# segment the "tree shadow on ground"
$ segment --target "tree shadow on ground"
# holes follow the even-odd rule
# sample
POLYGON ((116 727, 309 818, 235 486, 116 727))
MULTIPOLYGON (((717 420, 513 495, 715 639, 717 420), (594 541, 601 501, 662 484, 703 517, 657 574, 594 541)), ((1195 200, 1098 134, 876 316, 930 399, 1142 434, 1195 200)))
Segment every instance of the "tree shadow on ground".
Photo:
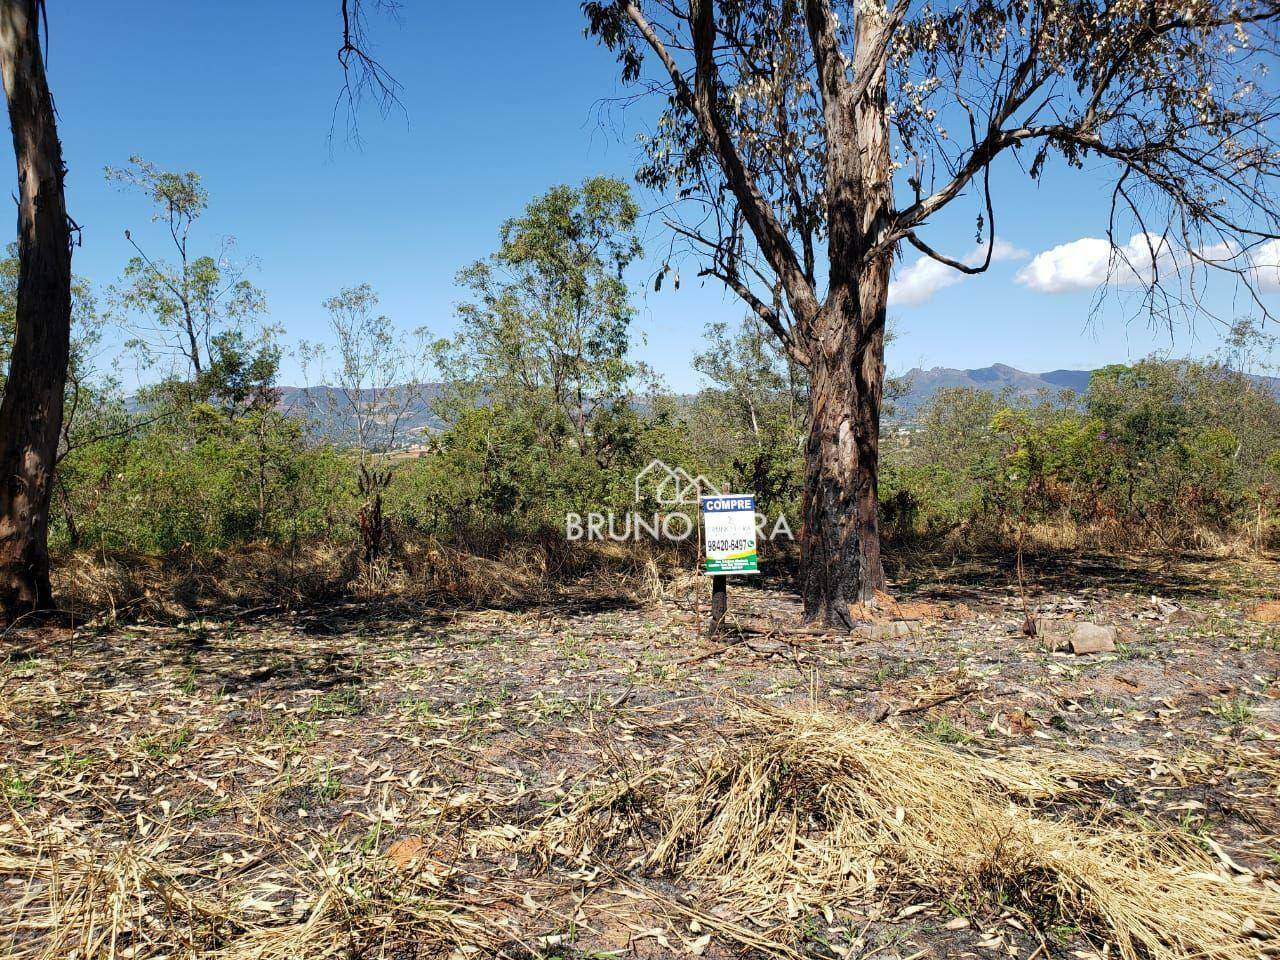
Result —
POLYGON ((419 646, 456 645, 457 630, 488 630, 483 616, 582 616, 639 609, 642 605, 631 595, 578 588, 549 596, 532 597, 481 607, 407 601, 401 598, 320 603, 290 610, 274 606, 238 611, 233 607, 184 622, 112 626, 93 633, 76 632, 69 624, 15 633, 0 644, 0 663, 48 658, 55 664, 88 654, 103 665, 91 676, 96 685, 107 686, 178 682, 241 696, 313 690, 323 694, 358 688, 368 680, 368 657, 419 646), (472 613, 480 616, 475 625, 463 627, 458 618, 472 613))
MULTIPOLYGON (((1264 582, 1265 578, 1241 576, 1247 565, 1242 561, 1224 561, 1217 558, 1193 555, 1165 558, 1076 553, 1070 554, 1023 554, 1022 576, 1028 598, 1050 593, 1067 594, 1098 590, 1156 595, 1177 601, 1206 601, 1220 598, 1226 591, 1239 596, 1264 596, 1275 587, 1264 582)), ((909 558, 890 568, 896 596, 939 602, 978 602, 1019 590, 1018 562, 1015 553, 962 558, 909 558)))

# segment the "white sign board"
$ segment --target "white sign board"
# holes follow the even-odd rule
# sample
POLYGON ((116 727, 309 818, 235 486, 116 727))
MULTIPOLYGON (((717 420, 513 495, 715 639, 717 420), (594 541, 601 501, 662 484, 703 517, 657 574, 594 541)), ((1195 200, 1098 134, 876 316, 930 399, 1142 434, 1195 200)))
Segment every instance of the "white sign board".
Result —
POLYGON ((756 514, 754 495, 723 494, 700 497, 700 503, 703 522, 705 557, 705 572, 710 575, 745 574, 758 574, 756 514))

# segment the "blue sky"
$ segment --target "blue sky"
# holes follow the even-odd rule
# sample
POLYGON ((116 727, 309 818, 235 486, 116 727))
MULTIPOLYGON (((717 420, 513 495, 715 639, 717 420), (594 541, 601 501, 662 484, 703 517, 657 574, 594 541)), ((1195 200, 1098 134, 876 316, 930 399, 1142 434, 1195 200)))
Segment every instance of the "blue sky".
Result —
MULTIPOLYGON (((612 57, 584 38, 578 1, 434 3, 406 0, 400 22, 375 21, 378 55, 403 86, 404 114, 361 116, 362 150, 327 141, 339 77, 335 56, 339 27, 336 0, 221 0, 217 3, 63 0, 51 4, 49 69, 69 171, 69 209, 85 230, 74 269, 103 290, 119 273, 130 253, 122 230, 160 246, 145 200, 106 183, 102 169, 138 154, 166 168, 199 170, 212 197, 201 231, 211 253, 224 235, 235 236, 239 253, 259 261, 251 279, 266 291, 273 321, 285 327, 288 341, 325 336, 321 301, 342 286, 368 281, 380 292, 384 310, 406 329, 423 325, 443 336, 454 327, 455 271, 494 248, 499 223, 549 186, 604 172, 630 179, 647 107, 601 116, 600 100, 621 94, 612 57)), ((911 273, 914 251, 898 267, 898 280, 912 289, 891 308, 897 333, 888 362, 895 371, 917 365, 971 367, 1001 362, 1034 371, 1129 360, 1163 347, 1179 355, 1210 353, 1219 332, 1208 322, 1171 340, 1113 301, 1089 324, 1092 288, 1040 278, 1044 293, 1016 280, 1038 253, 1103 233, 1108 183, 1098 172, 1051 169, 1038 186, 1027 183, 1010 164, 997 175, 999 248, 1016 254, 995 264, 988 274, 943 286, 928 271, 911 273)), ((715 283, 686 278, 681 288, 654 294, 646 281, 668 243, 655 222, 646 240, 651 260, 637 272, 639 353, 677 390, 698 384, 689 364, 706 321, 739 319, 743 309, 715 283)), ((965 205, 928 235, 934 245, 960 256, 974 246, 972 212, 965 205)), ((282 380, 297 381, 297 368, 287 360, 282 380)), ((646 210, 661 198, 641 194, 646 210)))

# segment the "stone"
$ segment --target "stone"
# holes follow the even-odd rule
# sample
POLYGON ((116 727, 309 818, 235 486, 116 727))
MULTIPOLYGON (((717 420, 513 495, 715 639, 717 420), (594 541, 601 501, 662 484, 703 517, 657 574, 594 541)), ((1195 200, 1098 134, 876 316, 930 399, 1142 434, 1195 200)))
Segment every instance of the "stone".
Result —
POLYGON ((1075 625, 1069 636, 1069 643, 1072 654, 1081 655, 1115 651, 1117 633, 1115 627, 1103 626, 1089 622, 1080 622, 1075 625))
MULTIPOLYGON (((1034 619, 1035 635, 1043 640, 1047 649, 1051 651, 1063 650, 1070 646, 1068 642, 1071 630, 1075 625, 1073 621, 1041 617, 1034 619)), ((1009 633, 1025 633, 1025 627, 1010 624, 1009 633)))
POLYGON ((872 630, 872 640, 878 640, 895 639, 908 637, 919 634, 919 623, 903 620, 895 620, 887 622, 874 624, 872 630))

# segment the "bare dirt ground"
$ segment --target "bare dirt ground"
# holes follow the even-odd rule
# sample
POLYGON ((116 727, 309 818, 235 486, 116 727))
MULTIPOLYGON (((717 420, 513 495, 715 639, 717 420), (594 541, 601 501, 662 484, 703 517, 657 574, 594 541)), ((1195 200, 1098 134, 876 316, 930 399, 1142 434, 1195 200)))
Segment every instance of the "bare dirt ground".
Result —
POLYGON ((869 626, 850 637, 801 633, 795 599, 780 590, 733 586, 731 634, 714 643, 696 637, 693 611, 678 601, 646 603, 582 588, 556 602, 520 610, 409 610, 369 604, 287 613, 257 613, 177 625, 63 628, 7 637, 0 688, 0 957, 490 956, 543 957, 789 955, 880 958, 1101 956, 1107 948, 1067 923, 1036 930, 998 902, 960 905, 909 886, 890 884, 860 901, 755 914, 696 881, 647 869, 625 851, 575 859, 487 841, 523 832, 570 799, 654 764, 681 763, 742 734, 735 710, 743 697, 778 704, 812 703, 981 755, 1045 748, 1118 763, 1106 797, 1072 813, 1083 818, 1132 817, 1187 833, 1209 851, 1224 873, 1255 882, 1280 875, 1280 623, 1268 623, 1265 602, 1280 597, 1280 563, 1188 562, 1162 566, 1113 560, 1030 563, 1027 599, 1037 615, 1120 627, 1117 652, 1075 657, 1022 634, 1023 603, 1009 570, 986 563, 919 568, 892 588, 917 620, 869 626))

